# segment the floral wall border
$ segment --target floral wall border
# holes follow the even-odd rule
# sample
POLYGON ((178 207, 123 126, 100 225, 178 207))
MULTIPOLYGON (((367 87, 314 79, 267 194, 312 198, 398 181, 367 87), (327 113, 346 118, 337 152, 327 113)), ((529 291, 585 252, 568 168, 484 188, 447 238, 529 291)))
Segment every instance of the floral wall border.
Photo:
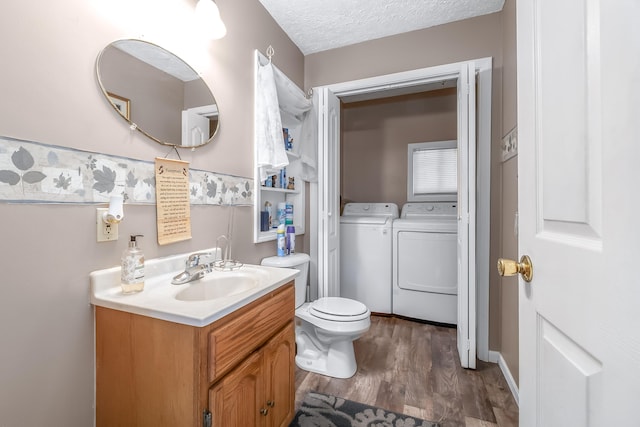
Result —
MULTIPOLYGON (((123 195, 127 203, 146 204, 155 204, 155 181, 154 162, 109 155, 0 136, 0 202, 33 203, 107 203, 111 195, 123 195)), ((249 178, 193 169, 190 169, 190 190, 191 204, 202 205, 253 205, 253 179, 249 178)))

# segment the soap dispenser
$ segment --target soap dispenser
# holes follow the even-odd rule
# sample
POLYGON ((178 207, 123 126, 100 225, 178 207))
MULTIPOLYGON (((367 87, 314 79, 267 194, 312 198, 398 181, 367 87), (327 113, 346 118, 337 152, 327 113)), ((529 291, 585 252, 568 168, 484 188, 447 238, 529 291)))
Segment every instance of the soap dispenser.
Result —
POLYGON ((121 262, 121 285, 123 293, 128 294, 142 291, 144 287, 144 255, 137 245, 136 237, 144 237, 141 235, 131 235, 129 244, 127 249, 123 252, 121 262))

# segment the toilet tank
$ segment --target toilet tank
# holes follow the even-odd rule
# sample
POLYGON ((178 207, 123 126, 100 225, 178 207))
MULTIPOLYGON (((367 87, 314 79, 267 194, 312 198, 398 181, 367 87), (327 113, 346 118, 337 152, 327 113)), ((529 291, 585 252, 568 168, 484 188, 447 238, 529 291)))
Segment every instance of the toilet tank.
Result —
POLYGON ((291 268, 299 270, 300 274, 295 279, 295 307, 297 308, 305 303, 308 274, 308 270, 310 258, 308 254, 302 253, 296 253, 282 257, 276 256, 265 258, 261 261, 261 265, 272 267, 291 268))

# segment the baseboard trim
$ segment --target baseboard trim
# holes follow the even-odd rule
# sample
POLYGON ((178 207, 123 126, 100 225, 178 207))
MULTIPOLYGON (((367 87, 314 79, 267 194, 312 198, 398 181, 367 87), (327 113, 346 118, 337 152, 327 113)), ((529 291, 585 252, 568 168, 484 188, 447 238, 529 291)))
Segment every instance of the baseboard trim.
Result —
POLYGON ((519 406, 519 392, 518 387, 508 367, 508 366, 501 353, 494 351, 489 351, 489 361, 493 363, 497 363, 501 370, 509 387, 512 394, 517 405, 519 406))

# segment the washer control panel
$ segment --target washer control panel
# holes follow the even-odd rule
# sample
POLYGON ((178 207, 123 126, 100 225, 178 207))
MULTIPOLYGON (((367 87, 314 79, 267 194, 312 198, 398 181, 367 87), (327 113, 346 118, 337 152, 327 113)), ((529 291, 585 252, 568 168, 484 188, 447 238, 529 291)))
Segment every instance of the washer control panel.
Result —
POLYGON ((401 218, 409 218, 437 216, 457 216, 457 203, 453 202, 421 202, 419 203, 406 203, 402 209, 401 218))
POLYGON ((349 203, 345 205, 342 216, 381 216, 394 218, 398 218, 399 212, 397 205, 393 203, 349 203))

